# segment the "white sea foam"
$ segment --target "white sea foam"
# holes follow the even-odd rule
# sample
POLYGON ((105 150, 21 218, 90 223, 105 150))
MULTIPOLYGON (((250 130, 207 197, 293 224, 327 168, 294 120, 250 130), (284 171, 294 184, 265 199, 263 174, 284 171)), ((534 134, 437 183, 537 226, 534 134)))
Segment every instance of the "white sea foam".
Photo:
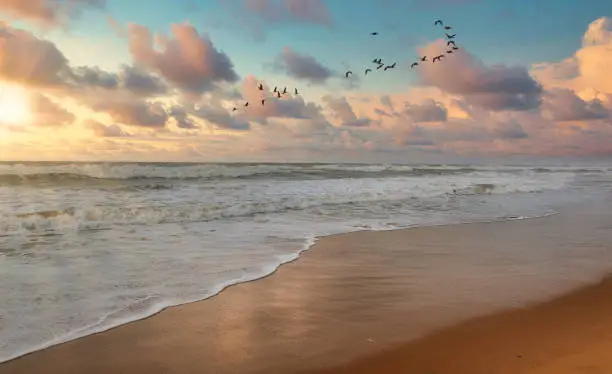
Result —
POLYGON ((605 169, 572 168, 546 169, 509 167, 375 165, 314 165, 112 164, 0 164, 0 279, 4 291, 0 296, 0 361, 153 314, 166 307, 210 297, 229 285, 259 278, 271 273, 283 263, 291 261, 312 244, 315 237, 364 229, 383 230, 417 226, 542 216, 554 212, 556 205, 582 198, 590 185, 589 173, 599 173, 597 182, 609 177, 605 169))

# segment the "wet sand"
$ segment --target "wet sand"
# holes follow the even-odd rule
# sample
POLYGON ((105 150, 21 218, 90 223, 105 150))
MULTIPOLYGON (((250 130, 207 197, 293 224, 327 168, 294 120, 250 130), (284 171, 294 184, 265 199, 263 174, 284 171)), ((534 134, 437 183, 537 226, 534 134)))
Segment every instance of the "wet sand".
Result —
POLYGON ((94 373, 222 373, 429 373, 433 374, 524 373, 612 373, 612 286, 611 280, 532 307, 528 305, 551 299, 578 287, 594 283, 612 269, 612 208, 593 206, 550 217, 530 220, 473 224, 380 232, 361 232, 324 238, 299 259, 266 278, 228 288, 209 300, 167 309, 153 317, 27 355, 0 365, 0 373, 94 373))
POLYGON ((497 374, 606 374, 612 373, 612 278, 609 277, 600 283, 574 292, 549 302, 532 307, 500 313, 475 319, 440 331, 383 353, 368 357, 328 370, 314 371, 318 374, 410 373, 497 374))

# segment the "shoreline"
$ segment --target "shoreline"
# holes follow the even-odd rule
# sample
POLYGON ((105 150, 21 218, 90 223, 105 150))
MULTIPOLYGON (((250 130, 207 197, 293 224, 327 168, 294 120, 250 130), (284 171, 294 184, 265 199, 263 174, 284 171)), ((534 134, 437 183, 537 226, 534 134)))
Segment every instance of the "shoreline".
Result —
MULTIPOLYGON (((41 351, 63 344, 95 335, 105 333, 118 328, 154 317, 169 309, 206 301, 221 295, 230 288, 258 281, 274 275, 282 266, 290 264, 299 260, 303 254, 315 248, 317 242, 321 240, 364 232, 386 232, 412 230, 418 229, 477 224, 498 223, 518 221, 544 219, 561 213, 555 210, 555 212, 544 214, 539 216, 527 217, 524 216, 465 222, 434 224, 419 226, 375 229, 368 228, 327 235, 316 236, 305 239, 305 244, 288 260, 281 262, 275 266, 273 270, 262 275, 246 280, 232 280, 220 284, 217 291, 213 291, 210 295, 199 298, 189 301, 173 304, 171 303, 151 313, 147 313, 142 317, 136 317, 125 322, 120 322, 101 329, 94 329, 82 335, 75 333, 76 337, 64 338, 60 338, 56 341, 49 343, 42 343, 39 347, 22 354, 15 355, 5 360, 0 360, 0 367, 4 364, 41 351)), ((75 331, 91 328, 91 326, 84 326, 75 331)), ((72 333, 65 334, 70 336, 72 333)))
MULTIPOLYGON (((276 267, 276 269, 263 277, 225 287, 222 291, 203 300, 191 302, 165 308, 152 315, 136 320, 99 332, 62 343, 40 350, 25 354, 0 364, 0 373, 18 373, 22 363, 33 368, 41 367, 32 361, 42 358, 49 366, 49 362, 58 361, 53 356, 67 357, 84 364, 85 362, 74 357, 73 353, 84 349, 95 355, 92 350, 98 349, 107 350, 109 346, 104 341, 117 343, 122 337, 129 336, 132 344, 139 334, 145 336, 147 341, 154 345, 156 339, 163 339, 157 330, 161 327, 166 333, 175 333, 183 339, 187 338, 192 342, 201 346, 204 342, 193 341, 193 334, 189 334, 189 326, 184 326, 181 322, 182 316, 187 316, 190 323, 200 324, 199 317, 193 314, 198 314, 197 309, 211 313, 221 321, 224 317, 218 314, 224 309, 219 306, 238 306, 243 302, 242 298, 251 292, 262 292, 267 286, 282 287, 281 283, 288 280, 294 286, 301 283, 291 279, 297 272, 298 280, 309 279, 301 277, 312 272, 308 268, 313 262, 320 265, 320 259, 336 261, 344 254, 355 252, 350 248, 366 239, 377 243, 381 240, 388 244, 393 244, 395 240, 400 239, 436 236, 441 233, 448 232, 454 233, 466 231, 478 232, 493 227, 503 230, 513 230, 513 224, 521 230, 529 229, 530 226, 538 226, 538 224, 530 225, 525 223, 534 221, 547 222, 564 214, 556 214, 545 216, 523 219, 508 219, 483 222, 453 224, 371 231, 372 230, 358 230, 351 232, 314 238, 312 246, 307 247, 296 258, 276 267), (339 245, 346 247, 334 256, 333 252, 339 245), (309 251, 318 247, 320 251, 309 251), (296 259, 306 260, 304 264, 296 259), (325 255, 324 250, 332 253, 325 255), (168 325, 172 326, 171 330, 167 329, 168 325)), ((436 334, 439 329, 443 329, 474 317, 467 316, 458 321, 435 328, 429 327, 410 338, 402 331, 395 341, 391 339, 375 349, 384 351, 399 344, 411 344, 405 341, 418 341, 420 335, 436 334)), ((528 305, 541 305, 577 289, 584 289, 585 284, 581 284, 559 293, 555 293, 548 298, 536 297, 536 300, 524 301, 528 305)), ((346 355, 342 360, 350 362, 361 357, 370 357, 372 353, 372 343, 367 342, 354 351, 358 353, 357 357, 350 358, 346 355)), ((325 367, 337 366, 337 364, 330 364, 328 354, 322 354, 323 358, 314 363, 320 368, 312 370, 321 370, 325 367)), ((337 341, 348 341, 342 336, 354 334, 350 329, 341 333, 337 341)), ((141 356, 138 363, 133 362, 129 364, 137 372, 141 372, 138 365, 133 367, 134 364, 146 364, 141 356)), ((381 326, 385 334, 392 334, 393 326, 390 330, 387 322, 385 326, 381 326)), ((258 306, 244 305, 254 313, 258 312, 258 306)), ((499 308, 504 314, 503 310, 513 310, 512 305, 499 308)), ((115 357, 112 361, 116 365, 124 361, 115 357)), ((190 372, 183 367, 171 372, 190 372)), ((300 310, 293 305, 288 305, 295 313, 300 310)), ((132 350, 136 348, 129 342, 126 348, 132 350)), ((48 372, 66 372, 60 366, 57 371, 45 371, 48 372)), ((217 326, 219 333, 224 334, 226 330, 217 326)), ((324 278, 329 278, 333 272, 323 274, 324 278)), ((264 305, 263 307, 271 310, 274 305, 264 305)), ((391 319, 399 322, 401 318, 395 316, 391 319)), ((292 299, 293 295, 285 294, 285 298, 292 299)), ((331 355, 342 356, 337 351, 331 355)), ((240 330, 251 326, 239 326, 240 330)), ((172 357, 168 355, 167 359, 174 361, 172 357)), ((206 338, 205 346, 210 343, 206 338)), ((545 222, 539 226, 548 226, 545 222)), ((267 355, 272 352, 263 352, 267 355)), ((326 304, 324 299, 322 307, 326 304)), ((289 328, 296 329, 294 325, 289 328)), ((266 328, 271 327, 266 323, 266 328)), ((499 313, 497 310, 491 313, 499 313)), ((327 317, 333 317, 330 313, 327 317)), ((241 324, 239 320, 234 322, 241 324)), ((46 364, 41 364, 43 368, 46 364)), ((119 370, 116 366, 114 370, 119 370)), ((80 372, 75 370, 70 372, 80 372)))

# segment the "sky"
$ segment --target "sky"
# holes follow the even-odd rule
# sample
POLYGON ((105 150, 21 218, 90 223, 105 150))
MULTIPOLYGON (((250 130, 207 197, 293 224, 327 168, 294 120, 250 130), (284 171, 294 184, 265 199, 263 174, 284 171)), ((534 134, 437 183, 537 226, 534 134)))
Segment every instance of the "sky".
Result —
POLYGON ((612 3, 599 0, 535 0, 531 1, 471 0, 131 0, 0 0, 0 160, 66 161, 275 162, 415 162, 450 163, 461 160, 507 161, 524 160, 612 160, 612 69, 612 3), (376 69, 375 57, 394 68, 376 69), (272 92, 274 87, 288 90, 279 98, 272 92), (432 57, 445 56, 434 64, 432 57), (448 29, 435 23, 439 18, 448 29))

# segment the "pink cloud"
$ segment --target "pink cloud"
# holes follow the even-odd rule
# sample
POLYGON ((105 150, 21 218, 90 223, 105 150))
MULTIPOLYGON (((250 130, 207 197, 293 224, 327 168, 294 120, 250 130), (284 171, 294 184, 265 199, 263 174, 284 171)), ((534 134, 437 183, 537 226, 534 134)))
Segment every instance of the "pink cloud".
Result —
POLYGON ((292 21, 324 25, 328 26, 332 24, 332 19, 331 14, 325 3, 321 0, 244 0, 244 4, 245 8, 259 15, 269 22, 292 21))
POLYGON ((332 76, 333 72, 332 70, 324 66, 312 56, 300 53, 287 46, 285 46, 277 57, 275 63, 275 65, 279 70, 284 71, 291 77, 307 81, 314 84, 323 84, 332 76))
POLYGON ((40 94, 32 94, 30 102, 30 108, 34 118, 34 122, 36 126, 47 127, 56 127, 70 124, 75 120, 75 116, 44 95, 40 94))
POLYGON ((119 126, 115 124, 109 125, 105 125, 97 121, 93 120, 86 120, 84 125, 92 130, 95 136, 100 137, 106 137, 110 138, 121 137, 130 137, 131 135, 125 131, 119 126))
POLYGON ((135 63, 153 71, 178 88, 188 93, 199 93, 215 89, 215 83, 224 82, 234 82, 238 80, 238 76, 235 72, 231 60, 225 53, 218 51, 210 39, 200 35, 194 27, 188 24, 175 24, 171 26, 172 37, 158 36, 154 43, 154 36, 147 27, 133 23, 128 25, 128 40, 130 52, 135 63), (161 52, 155 49, 156 44, 162 45, 161 52))
MULTIPOLYGON (((308 103, 299 95, 295 95, 291 86, 286 89, 288 93, 279 98, 272 93, 273 88, 268 85, 264 82, 259 81, 255 76, 250 75, 246 77, 240 85, 242 97, 244 101, 248 101, 250 105, 248 109, 243 111, 241 115, 245 118, 257 120, 264 120, 270 117, 299 118, 317 118, 321 117, 320 109, 312 103, 308 103), (259 90, 259 84, 263 84, 263 90, 259 90), (261 99, 265 99, 265 104, 261 105, 261 99)), ((284 90, 284 87, 278 87, 279 90, 284 90)), ((243 102, 235 103, 240 106, 243 102)))
POLYGON ((344 96, 336 98, 326 94, 322 99, 327 106, 333 118, 337 119, 339 121, 341 126, 350 127, 365 127, 370 126, 372 121, 366 117, 357 117, 351 105, 344 96))
POLYGON ((455 50, 453 54, 445 54, 447 48, 444 41, 440 40, 420 49, 419 54, 428 56, 430 60, 436 55, 446 55, 441 62, 424 64, 419 66, 419 74, 421 83, 437 87, 446 92, 463 96, 468 103, 489 110, 497 111, 506 110, 527 110, 539 107, 542 88, 536 80, 532 78, 525 67, 509 67, 502 65, 486 66, 464 49, 455 50))
POLYGON ((602 101, 595 99, 585 101, 575 94, 572 90, 556 88, 550 90, 546 93, 542 111, 544 116, 554 121, 580 121, 602 119, 610 117, 609 111, 603 105, 602 101))
POLYGON ((45 25, 56 25, 64 23, 68 20, 78 15, 78 13, 87 8, 100 9, 106 5, 106 0, 0 0, 0 12, 3 12, 16 19, 32 21, 45 25))
POLYGON ((27 31, 0 25, 0 79, 31 86, 49 86, 61 84, 65 75, 69 72, 68 61, 52 42, 38 38, 27 31))
POLYGON ((443 122, 447 120, 447 111, 443 104, 437 102, 432 99, 426 99, 423 103, 414 105, 407 103, 403 113, 408 116, 412 121, 416 123, 421 122, 443 122))

